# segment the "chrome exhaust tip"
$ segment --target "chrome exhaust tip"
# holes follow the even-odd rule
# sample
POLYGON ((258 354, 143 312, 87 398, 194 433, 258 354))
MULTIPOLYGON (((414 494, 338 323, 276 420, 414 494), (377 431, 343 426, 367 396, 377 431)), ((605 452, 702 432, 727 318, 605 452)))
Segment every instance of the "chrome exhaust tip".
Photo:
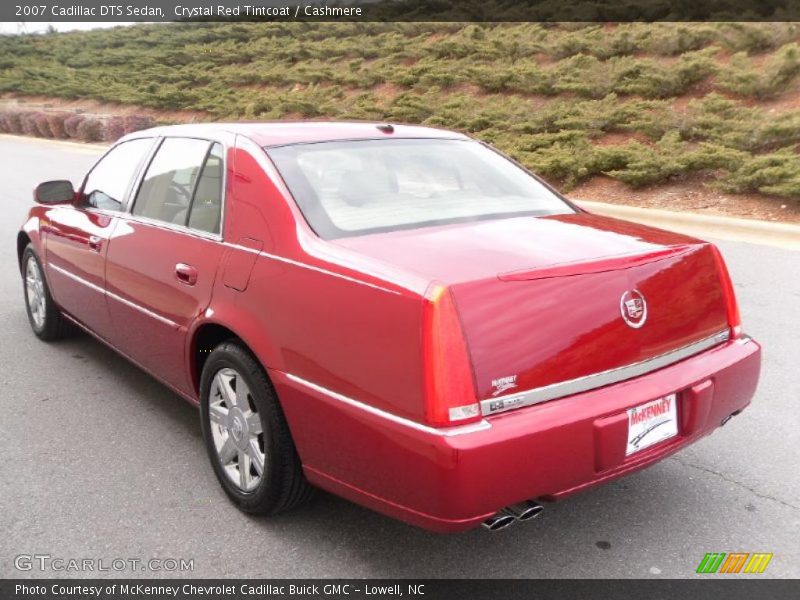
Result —
POLYGON ((544 508, 541 504, 531 500, 506 507, 503 512, 519 521, 527 521, 537 517, 543 512, 544 508))
POLYGON ((502 511, 483 521, 482 526, 490 531, 498 531, 506 528, 514 523, 516 518, 502 511))

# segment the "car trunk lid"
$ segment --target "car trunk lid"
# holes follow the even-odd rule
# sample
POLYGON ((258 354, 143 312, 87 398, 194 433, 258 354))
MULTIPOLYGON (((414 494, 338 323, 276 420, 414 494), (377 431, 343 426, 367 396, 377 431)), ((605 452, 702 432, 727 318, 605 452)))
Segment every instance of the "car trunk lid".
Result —
POLYGON ((690 346, 727 329, 726 305, 710 244, 699 243, 694 245, 684 244, 651 252, 542 266, 455 285, 452 289, 470 351, 479 399, 488 399, 576 380, 649 361, 690 346))

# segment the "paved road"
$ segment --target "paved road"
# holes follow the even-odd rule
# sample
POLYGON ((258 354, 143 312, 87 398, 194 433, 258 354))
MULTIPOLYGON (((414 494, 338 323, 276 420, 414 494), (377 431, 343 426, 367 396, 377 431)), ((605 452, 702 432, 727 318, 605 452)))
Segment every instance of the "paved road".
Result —
POLYGON ((0 212, 0 324, 3 332, 0 413, 0 577, 24 575, 13 569, 14 555, 40 553, 63 557, 124 558, 194 558, 195 576, 336 577, 691 577, 704 553, 714 551, 775 552, 766 576, 800 577, 800 489, 797 458, 800 445, 800 350, 800 253, 736 243, 721 243, 737 286, 746 330, 765 344, 763 380, 752 407, 713 436, 650 469, 547 508, 541 519, 494 534, 479 530, 451 537, 419 531, 324 493, 309 507, 272 520, 243 516, 227 502, 207 463, 195 409, 87 335, 48 346, 28 331, 14 251, 14 235, 29 205, 32 185, 44 179, 69 178, 76 182, 96 157, 97 151, 0 136, 3 196, 0 212))

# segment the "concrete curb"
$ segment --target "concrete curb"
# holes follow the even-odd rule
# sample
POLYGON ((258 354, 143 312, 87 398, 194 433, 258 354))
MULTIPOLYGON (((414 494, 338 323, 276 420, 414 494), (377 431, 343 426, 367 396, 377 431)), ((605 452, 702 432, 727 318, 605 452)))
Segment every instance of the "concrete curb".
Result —
POLYGON ((702 238, 710 238, 774 246, 794 250, 800 250, 800 225, 780 223, 693 213, 683 213, 658 209, 649 209, 581 200, 573 200, 580 206, 593 213, 640 223, 702 238))
POLYGON ((110 144, 98 143, 89 143, 76 141, 47 138, 42 138, 30 136, 25 136, 12 134, 0 133, 0 139, 21 140, 28 142, 38 143, 42 145, 47 145, 65 147, 84 152, 89 152, 95 154, 100 152, 104 152, 109 148, 110 144))

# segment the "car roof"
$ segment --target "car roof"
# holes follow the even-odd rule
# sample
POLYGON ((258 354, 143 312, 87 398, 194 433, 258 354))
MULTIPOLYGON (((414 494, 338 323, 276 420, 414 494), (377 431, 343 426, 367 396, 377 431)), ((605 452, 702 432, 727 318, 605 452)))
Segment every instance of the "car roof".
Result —
POLYGON ((187 124, 158 127, 137 132, 125 137, 130 139, 147 135, 167 136, 172 135, 205 137, 224 132, 240 134, 249 138, 261 146, 273 146, 341 140, 381 139, 400 138, 470 139, 465 135, 450 131, 428 127, 409 125, 400 125, 377 122, 334 122, 312 121, 295 122, 289 121, 249 122, 187 124))

